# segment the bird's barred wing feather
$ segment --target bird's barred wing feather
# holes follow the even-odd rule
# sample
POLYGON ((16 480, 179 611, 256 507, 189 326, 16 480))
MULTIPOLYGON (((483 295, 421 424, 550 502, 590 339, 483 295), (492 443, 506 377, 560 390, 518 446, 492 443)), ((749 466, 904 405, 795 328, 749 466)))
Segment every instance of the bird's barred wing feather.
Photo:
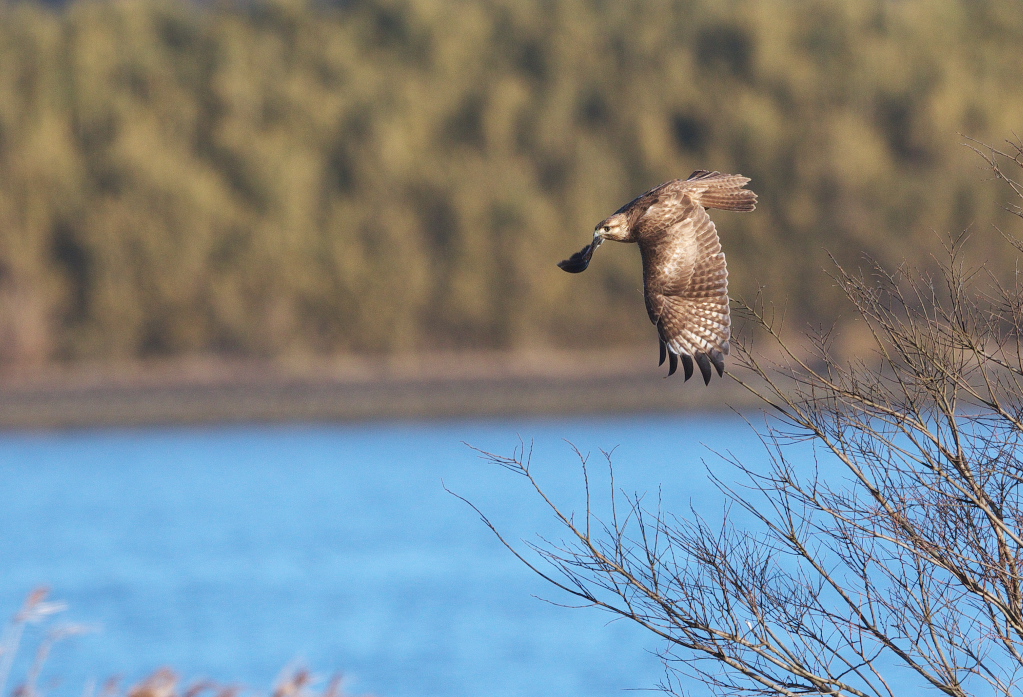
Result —
POLYGON ((729 353, 730 319, 727 291, 727 269, 716 230, 701 202, 682 190, 660 197, 640 222, 638 239, 643 258, 646 305, 651 320, 657 328, 674 372, 678 356, 682 359, 687 378, 692 375, 694 359, 706 382, 710 381, 712 364, 719 374, 723 374, 724 356, 729 353))
POLYGON ((743 187, 751 180, 741 175, 725 174, 715 171, 698 170, 693 172, 687 180, 676 180, 673 185, 693 198, 705 208, 749 212, 754 210, 757 198, 755 193, 743 187))

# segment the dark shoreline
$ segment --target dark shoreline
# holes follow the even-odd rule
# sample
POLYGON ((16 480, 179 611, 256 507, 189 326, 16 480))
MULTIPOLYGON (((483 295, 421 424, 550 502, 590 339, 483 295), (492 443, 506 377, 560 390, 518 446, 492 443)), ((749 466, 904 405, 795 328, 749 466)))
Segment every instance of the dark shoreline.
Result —
POLYGON ((706 386, 697 377, 685 383, 679 373, 669 378, 649 352, 627 351, 611 353, 479 354, 450 354, 382 359, 355 358, 316 364, 288 365, 206 359, 113 366, 78 366, 0 378, 0 430, 246 423, 351 422, 380 420, 518 416, 542 416, 747 409, 756 403, 745 390, 726 376, 706 386))

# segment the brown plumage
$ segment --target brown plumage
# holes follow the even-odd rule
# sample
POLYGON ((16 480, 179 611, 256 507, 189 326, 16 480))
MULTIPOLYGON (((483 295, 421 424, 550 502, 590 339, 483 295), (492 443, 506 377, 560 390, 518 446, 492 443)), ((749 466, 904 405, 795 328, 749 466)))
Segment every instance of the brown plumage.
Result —
POLYGON ((698 170, 685 180, 674 180, 652 189, 624 206, 597 226, 591 244, 558 265, 567 272, 578 273, 587 268, 595 250, 605 240, 638 243, 643 261, 645 301, 649 316, 660 336, 661 364, 669 358, 669 376, 675 372, 681 358, 686 381, 693 375, 695 362, 708 385, 714 366, 720 377, 724 371, 724 358, 729 352, 730 324, 726 265, 714 224, 707 213, 706 208, 739 211, 753 211, 757 195, 743 187, 751 180, 743 176, 698 170))

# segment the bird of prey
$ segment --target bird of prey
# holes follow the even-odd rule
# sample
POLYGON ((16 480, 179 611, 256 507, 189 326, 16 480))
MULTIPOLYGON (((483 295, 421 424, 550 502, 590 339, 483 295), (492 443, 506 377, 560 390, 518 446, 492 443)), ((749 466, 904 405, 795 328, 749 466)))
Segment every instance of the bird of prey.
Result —
POLYGON ((706 384, 710 382, 713 366, 721 377, 724 371, 724 357, 729 353, 730 323, 726 264, 714 223, 709 218, 706 208, 737 211, 754 211, 757 195, 744 187, 750 180, 740 175, 697 170, 686 180, 672 180, 648 191, 624 206, 595 227, 592 243, 557 266, 570 273, 579 273, 587 268, 595 250, 605 240, 638 243, 642 257, 646 306, 650 319, 657 328, 660 341, 660 366, 669 358, 669 375, 674 375, 681 357, 686 380, 693 376, 694 360, 706 384))

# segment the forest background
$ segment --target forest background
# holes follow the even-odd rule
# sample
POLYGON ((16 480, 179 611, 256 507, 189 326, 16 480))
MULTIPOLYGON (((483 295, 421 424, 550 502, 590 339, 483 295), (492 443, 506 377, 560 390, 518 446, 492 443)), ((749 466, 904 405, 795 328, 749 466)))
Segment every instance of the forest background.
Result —
POLYGON ((731 295, 750 298, 760 289, 787 314, 789 329, 839 324, 839 348, 856 353, 858 332, 839 312, 842 298, 825 273, 830 255, 855 268, 866 253, 890 267, 907 258, 925 264, 946 233, 972 229, 971 253, 997 273, 1013 273, 1015 263, 990 225, 1007 223, 1003 193, 959 134, 995 144, 1023 130, 1023 5, 1017 0, 678 0, 352 0, 333 5, 288 0, 202 4, 156 0, 77 0, 57 7, 24 2, 0 2, 0 366, 9 372, 62 364, 192 356, 286 360, 485 349, 515 352, 643 345, 655 356, 654 334, 644 311, 636 250, 606 244, 588 273, 570 277, 554 265, 589 241, 594 224, 642 190, 700 168, 743 173, 761 198, 754 215, 715 214, 729 263, 731 295))

